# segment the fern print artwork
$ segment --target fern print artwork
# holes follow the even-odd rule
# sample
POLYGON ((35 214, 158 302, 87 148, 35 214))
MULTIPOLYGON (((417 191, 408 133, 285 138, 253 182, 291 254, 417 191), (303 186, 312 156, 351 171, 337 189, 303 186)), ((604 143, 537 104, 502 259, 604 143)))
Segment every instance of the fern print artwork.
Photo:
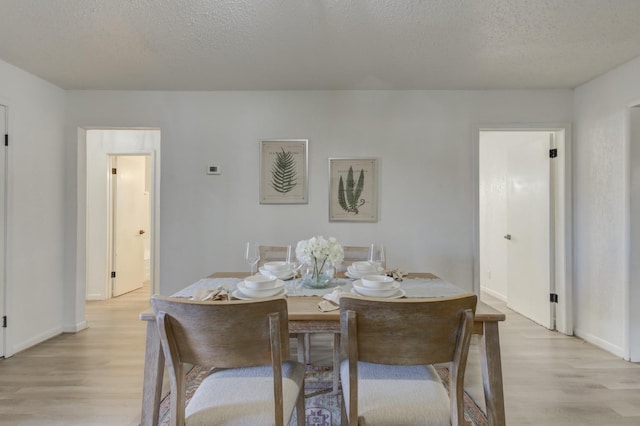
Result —
POLYGON ((349 213, 353 213, 357 215, 359 212, 359 208, 366 203, 365 199, 360 198, 364 188, 364 169, 361 169, 359 175, 357 183, 355 181, 353 167, 349 167, 346 180, 346 188, 342 175, 339 179, 338 190, 338 203, 343 210, 349 213))
POLYGON ((308 155, 308 139, 281 139, 279 140, 261 140, 260 145, 260 177, 259 181, 260 199, 260 204, 308 204, 308 177, 307 173, 308 155))
POLYGON ((271 187, 280 194, 285 194, 294 189, 297 184, 296 163, 295 157, 291 151, 286 151, 282 147, 280 152, 277 153, 271 169, 271 187))
POLYGON ((329 174, 330 178, 329 193, 329 221, 360 222, 376 222, 378 218, 378 160, 374 158, 329 158, 329 174))

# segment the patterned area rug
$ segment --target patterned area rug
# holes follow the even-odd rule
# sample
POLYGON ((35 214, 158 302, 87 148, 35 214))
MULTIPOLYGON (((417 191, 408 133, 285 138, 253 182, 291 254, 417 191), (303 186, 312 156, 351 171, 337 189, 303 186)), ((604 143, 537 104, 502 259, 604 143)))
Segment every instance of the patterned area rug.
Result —
MULTIPOLYGON (((332 395, 332 367, 307 365, 305 381, 305 410, 307 426, 329 426, 340 425, 341 409, 341 395, 332 395)), ((464 402, 465 408, 465 419, 469 422, 469 426, 488 426, 487 418, 481 409, 471 397, 465 392, 464 402)), ((210 370, 199 367, 193 367, 187 375, 187 403, 203 379, 209 374, 210 370)), ((169 421, 170 392, 161 399, 159 426, 167 426, 169 421)), ((438 372, 448 389, 448 368, 438 368, 438 372)), ((296 425, 295 411, 290 425, 296 425)))

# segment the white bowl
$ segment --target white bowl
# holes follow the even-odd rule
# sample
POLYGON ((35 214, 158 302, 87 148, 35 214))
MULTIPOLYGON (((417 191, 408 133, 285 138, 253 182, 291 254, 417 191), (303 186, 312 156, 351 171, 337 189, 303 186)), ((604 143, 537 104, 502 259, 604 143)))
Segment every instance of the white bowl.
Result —
POLYGON ((385 275, 366 275, 361 278, 362 285, 365 287, 375 289, 387 289, 391 288, 391 285, 395 282, 393 278, 385 275))
POLYGON ((271 289, 275 287, 277 283, 277 277, 274 275, 269 275, 257 274, 245 278, 244 283, 245 287, 258 290, 265 289, 271 289))
POLYGON ((273 261, 269 262, 265 262, 263 265, 264 269, 273 272, 283 272, 289 269, 289 265, 287 262, 283 261, 273 261))
POLYGON ((353 281, 353 289, 359 294, 370 297, 374 297, 385 298, 390 297, 396 294, 400 288, 399 284, 395 282, 391 284, 389 288, 381 289, 370 288, 363 286, 360 280, 353 281))
POLYGON ((271 288, 253 288, 247 287, 243 281, 238 283, 238 288, 242 294, 252 298, 262 298, 274 296, 282 291, 284 287, 284 282, 280 280, 276 280, 276 285, 271 288))
POLYGON ((293 277, 293 272, 290 268, 282 270, 283 271, 270 271, 262 267, 258 269, 261 274, 266 275, 272 275, 279 279, 285 280, 289 279, 293 277))
POLYGON ((352 278, 358 279, 361 278, 366 275, 378 274, 382 272, 383 272, 384 268, 380 267, 365 271, 360 271, 356 270, 353 266, 348 266, 350 267, 347 267, 348 276, 352 278))
POLYGON ((377 268, 376 265, 370 262, 366 261, 357 261, 352 263, 352 267, 354 271, 356 271, 360 273, 367 272, 375 272, 377 268))

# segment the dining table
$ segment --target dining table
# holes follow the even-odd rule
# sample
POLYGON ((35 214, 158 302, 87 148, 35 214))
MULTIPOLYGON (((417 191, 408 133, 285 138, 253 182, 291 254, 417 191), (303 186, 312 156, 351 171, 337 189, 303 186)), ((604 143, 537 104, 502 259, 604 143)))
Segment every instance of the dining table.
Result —
MULTIPOLYGON (((492 426, 502 426, 506 424, 505 415, 499 335, 499 323, 505 320, 505 314, 478 300, 474 319, 473 334, 478 337, 479 355, 488 423, 492 426)), ((325 295, 337 288, 346 292, 352 289, 351 281, 340 276, 335 279, 332 287, 327 289, 297 289, 287 295, 289 334, 298 334, 298 359, 304 359, 303 350, 304 346, 303 335, 316 334, 332 334, 334 345, 333 358, 334 366, 338 364, 340 337, 340 313, 338 309, 321 312, 319 305, 325 295)), ((140 313, 139 318, 146 322, 145 360, 141 420, 141 426, 154 426, 158 424, 165 362, 155 316, 151 308, 140 313)), ((444 297, 468 292, 443 280, 431 273, 411 273, 401 279, 402 297, 444 297)), ((174 297, 192 297, 197 289, 223 285, 228 288, 230 296, 237 296, 236 285, 248 274, 245 272, 217 272, 173 294, 174 297)), ((337 391, 339 386, 338 369, 334 368, 333 379, 333 391, 337 391)))

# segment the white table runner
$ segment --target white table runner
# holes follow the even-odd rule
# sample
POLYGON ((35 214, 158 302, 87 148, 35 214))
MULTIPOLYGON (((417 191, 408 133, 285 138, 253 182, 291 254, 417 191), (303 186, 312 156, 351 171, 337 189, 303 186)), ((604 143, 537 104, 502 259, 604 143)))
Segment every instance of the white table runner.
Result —
MULTIPOLYGON (((468 293, 464 290, 439 278, 428 279, 426 278, 406 278, 400 283, 400 288, 404 290, 407 298, 428 297, 445 297, 468 293)), ((197 289, 215 289, 224 284, 232 293, 236 289, 238 283, 243 279, 235 278, 204 278, 173 294, 172 297, 183 297, 188 298, 192 297, 197 289)), ((351 291, 352 287, 352 281, 347 279, 334 279, 334 286, 323 289, 315 289, 303 288, 296 291, 294 296, 322 296, 331 292, 337 287, 340 287, 342 291, 351 291)), ((295 280, 285 281, 285 286, 290 293, 291 286, 295 283, 295 280)))

